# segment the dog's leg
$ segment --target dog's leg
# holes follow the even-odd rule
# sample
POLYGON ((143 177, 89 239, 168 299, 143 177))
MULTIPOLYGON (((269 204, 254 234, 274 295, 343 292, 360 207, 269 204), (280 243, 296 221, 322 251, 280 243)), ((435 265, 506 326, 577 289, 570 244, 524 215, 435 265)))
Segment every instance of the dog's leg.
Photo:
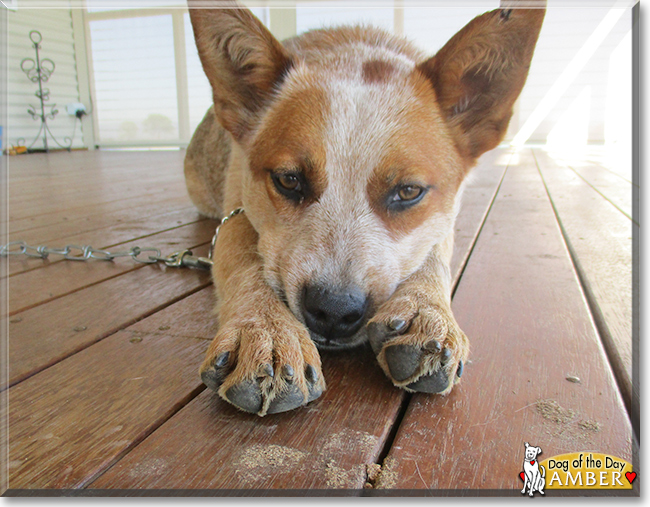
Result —
POLYGON ((538 481, 538 489, 539 493, 543 495, 545 494, 544 490, 545 482, 545 470, 543 466, 540 466, 540 471, 538 481))
POLYGON ((379 310, 368 326, 369 339, 381 367, 395 385, 411 391, 447 394, 459 380, 469 353, 469 341, 456 322, 452 313, 450 300, 451 282, 449 263, 453 246, 453 235, 451 234, 444 242, 434 247, 424 265, 399 286, 394 294, 379 310))
POLYGON ((203 382, 227 401, 245 411, 262 415, 290 410, 318 398, 325 388, 319 354, 305 327, 299 322, 263 279, 261 262, 256 251, 257 234, 244 214, 232 219, 220 232, 214 258, 213 275, 218 295, 219 332, 209 347, 200 371, 203 382))

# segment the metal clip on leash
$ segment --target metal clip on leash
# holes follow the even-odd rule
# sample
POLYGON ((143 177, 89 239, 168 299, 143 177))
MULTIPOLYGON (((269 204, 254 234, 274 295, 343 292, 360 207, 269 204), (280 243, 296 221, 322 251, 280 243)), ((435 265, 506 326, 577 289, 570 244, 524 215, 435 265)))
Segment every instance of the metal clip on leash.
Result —
POLYGON ((52 248, 42 245, 34 247, 23 241, 14 241, 4 245, 0 245, 0 257, 23 255, 29 257, 47 259, 50 254, 61 255, 65 260, 84 261, 92 259, 110 261, 119 257, 130 257, 136 262, 150 264, 161 262, 170 267, 187 267, 197 269, 210 270, 213 264, 212 257, 219 230, 229 219, 243 212, 243 208, 240 207, 231 212, 228 216, 224 217, 216 229, 211 244, 209 257, 195 257, 190 250, 183 250, 164 257, 159 249, 152 247, 142 247, 134 246, 129 250, 113 252, 93 248, 93 246, 67 245, 63 248, 52 248), (144 258, 139 257, 144 253, 154 253, 144 258))

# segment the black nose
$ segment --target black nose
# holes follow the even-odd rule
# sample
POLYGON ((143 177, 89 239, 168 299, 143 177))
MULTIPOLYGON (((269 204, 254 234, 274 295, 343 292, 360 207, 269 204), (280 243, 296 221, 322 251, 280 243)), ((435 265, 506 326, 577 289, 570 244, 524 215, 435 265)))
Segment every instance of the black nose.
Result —
POLYGON ((322 337, 329 339, 351 337, 362 327, 367 306, 367 298, 364 292, 357 287, 348 287, 344 289, 336 289, 315 285, 309 285, 304 288, 302 306, 303 314, 308 328, 322 337))

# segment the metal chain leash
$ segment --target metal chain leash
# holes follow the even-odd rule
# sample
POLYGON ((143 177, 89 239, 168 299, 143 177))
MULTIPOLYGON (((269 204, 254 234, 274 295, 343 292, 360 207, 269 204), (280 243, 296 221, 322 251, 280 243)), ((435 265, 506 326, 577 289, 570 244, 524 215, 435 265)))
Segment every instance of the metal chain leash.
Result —
POLYGON ((92 246, 68 245, 62 248, 52 248, 44 245, 32 246, 23 241, 15 241, 0 246, 0 257, 18 256, 22 255, 32 257, 46 259, 51 255, 61 255, 65 260, 82 261, 87 261, 91 259, 109 261, 122 257, 131 257, 136 263, 151 264, 161 262, 170 267, 186 267, 207 270, 211 269, 213 263, 212 258, 219 230, 228 220, 244 211, 241 207, 234 210, 222 219, 216 230, 211 242, 210 251, 208 257, 195 257, 190 250, 183 250, 164 257, 160 250, 154 247, 142 247, 134 246, 128 250, 118 251, 111 251, 93 248, 92 246), (151 253, 153 255, 141 256, 147 253, 151 253))

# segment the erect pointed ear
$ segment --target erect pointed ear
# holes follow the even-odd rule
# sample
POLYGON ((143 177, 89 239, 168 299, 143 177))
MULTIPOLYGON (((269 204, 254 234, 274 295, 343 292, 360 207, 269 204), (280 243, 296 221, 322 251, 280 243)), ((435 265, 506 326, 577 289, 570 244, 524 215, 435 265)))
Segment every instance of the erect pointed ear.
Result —
MULTIPOLYGON (((433 85, 443 115, 450 126, 458 149, 462 156, 473 160, 484 152, 497 146, 504 136, 512 114, 513 106, 524 85, 545 12, 544 8, 534 9, 498 9, 484 14, 474 19, 459 32, 433 57, 417 66, 433 85)), ((546 6, 543 0, 541 7, 546 6)))
POLYGON ((245 138, 273 94, 274 89, 288 72, 291 66, 291 58, 284 48, 252 13, 235 2, 229 1, 220 2, 225 8, 208 9, 203 7, 204 3, 197 0, 188 0, 188 7, 200 58, 205 72, 212 87, 216 115, 222 125, 238 140, 245 138))

